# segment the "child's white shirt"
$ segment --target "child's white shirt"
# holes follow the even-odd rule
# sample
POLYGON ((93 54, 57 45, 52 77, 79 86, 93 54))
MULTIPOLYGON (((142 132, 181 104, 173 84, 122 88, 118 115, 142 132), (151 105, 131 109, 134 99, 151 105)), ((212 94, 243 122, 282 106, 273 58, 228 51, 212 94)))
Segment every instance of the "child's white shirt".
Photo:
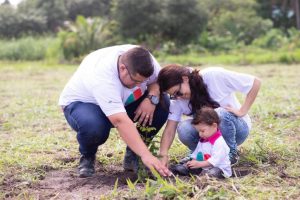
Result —
POLYGON ((219 131, 212 136, 208 139, 204 141, 199 141, 197 146, 193 153, 191 155, 192 158, 195 159, 197 158, 197 153, 202 152, 204 159, 210 163, 215 167, 216 167, 220 168, 223 172, 225 177, 229 177, 232 175, 231 164, 229 158, 229 150, 230 150, 224 139, 219 131))

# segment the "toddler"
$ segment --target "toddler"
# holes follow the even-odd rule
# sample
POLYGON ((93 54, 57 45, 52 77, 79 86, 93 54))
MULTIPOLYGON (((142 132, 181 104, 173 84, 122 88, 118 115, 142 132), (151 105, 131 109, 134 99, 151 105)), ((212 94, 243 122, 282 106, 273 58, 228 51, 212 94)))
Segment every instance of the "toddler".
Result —
POLYGON ((219 178, 228 177, 232 175, 231 167, 229 157, 229 148, 224 140, 218 127, 220 120, 216 112, 213 108, 205 107, 197 112, 192 122, 193 125, 199 133, 200 139, 196 148, 191 155, 189 160, 176 165, 171 168, 174 174, 184 175, 195 174, 200 175, 207 174, 211 176, 219 178))

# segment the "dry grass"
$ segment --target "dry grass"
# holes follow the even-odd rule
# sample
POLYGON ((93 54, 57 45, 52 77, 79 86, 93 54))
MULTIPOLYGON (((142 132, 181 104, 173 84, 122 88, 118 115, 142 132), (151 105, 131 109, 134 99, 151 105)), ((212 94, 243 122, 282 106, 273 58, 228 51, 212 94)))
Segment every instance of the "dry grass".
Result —
MULTIPOLYGON (((253 117, 253 129, 249 138, 241 147, 242 159, 238 169, 247 169, 250 173, 246 176, 238 178, 232 178, 221 181, 204 177, 195 177, 191 179, 179 179, 165 180, 158 177, 156 181, 150 180, 144 184, 138 183, 122 189, 113 185, 106 196, 99 194, 98 198, 108 199, 125 197, 129 198, 174 199, 296 199, 300 197, 300 135, 300 100, 299 93, 300 83, 299 79, 300 65, 259 65, 257 66, 226 67, 239 71, 253 74, 261 78, 263 83, 260 93, 250 113, 253 117)), ((59 94, 77 66, 59 65, 55 66, 42 63, 7 63, 1 62, 0 67, 0 164, 0 198, 33 199, 39 198, 32 192, 32 188, 38 189, 38 185, 51 171, 75 169, 78 157, 77 144, 75 135, 66 123, 57 105, 59 94)), ((97 160, 106 173, 110 173, 111 165, 121 166, 125 146, 114 129, 107 143, 100 148, 97 155, 97 160)), ((175 160, 184 155, 186 150, 177 140, 173 145, 171 151, 171 158, 175 160)))

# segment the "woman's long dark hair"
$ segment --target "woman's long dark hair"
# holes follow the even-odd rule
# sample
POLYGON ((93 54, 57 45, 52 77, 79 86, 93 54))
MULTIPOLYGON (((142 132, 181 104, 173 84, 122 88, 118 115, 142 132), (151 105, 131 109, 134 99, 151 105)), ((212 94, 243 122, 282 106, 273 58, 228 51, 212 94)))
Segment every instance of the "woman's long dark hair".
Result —
POLYGON ((198 71, 200 70, 196 70, 190 71, 190 67, 185 67, 175 64, 170 64, 160 70, 157 81, 159 85, 161 94, 169 89, 174 86, 183 83, 182 76, 186 76, 189 78, 189 82, 191 93, 191 98, 189 103, 191 107, 192 113, 196 113, 196 111, 200 109, 204 106, 213 107, 211 108, 216 108, 220 106, 218 102, 214 101, 210 96, 208 92, 207 87, 198 71))

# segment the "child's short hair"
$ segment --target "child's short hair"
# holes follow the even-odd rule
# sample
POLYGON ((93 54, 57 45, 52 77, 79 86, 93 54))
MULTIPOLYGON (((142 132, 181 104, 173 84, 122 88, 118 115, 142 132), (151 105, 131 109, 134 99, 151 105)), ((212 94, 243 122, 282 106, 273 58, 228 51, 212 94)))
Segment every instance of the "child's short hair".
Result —
POLYGON ((191 123, 194 125, 196 125, 200 123, 203 123, 209 125, 213 125, 211 124, 216 123, 218 126, 220 123, 220 119, 217 113, 213 108, 209 107, 203 107, 199 110, 197 110, 194 118, 191 123))

